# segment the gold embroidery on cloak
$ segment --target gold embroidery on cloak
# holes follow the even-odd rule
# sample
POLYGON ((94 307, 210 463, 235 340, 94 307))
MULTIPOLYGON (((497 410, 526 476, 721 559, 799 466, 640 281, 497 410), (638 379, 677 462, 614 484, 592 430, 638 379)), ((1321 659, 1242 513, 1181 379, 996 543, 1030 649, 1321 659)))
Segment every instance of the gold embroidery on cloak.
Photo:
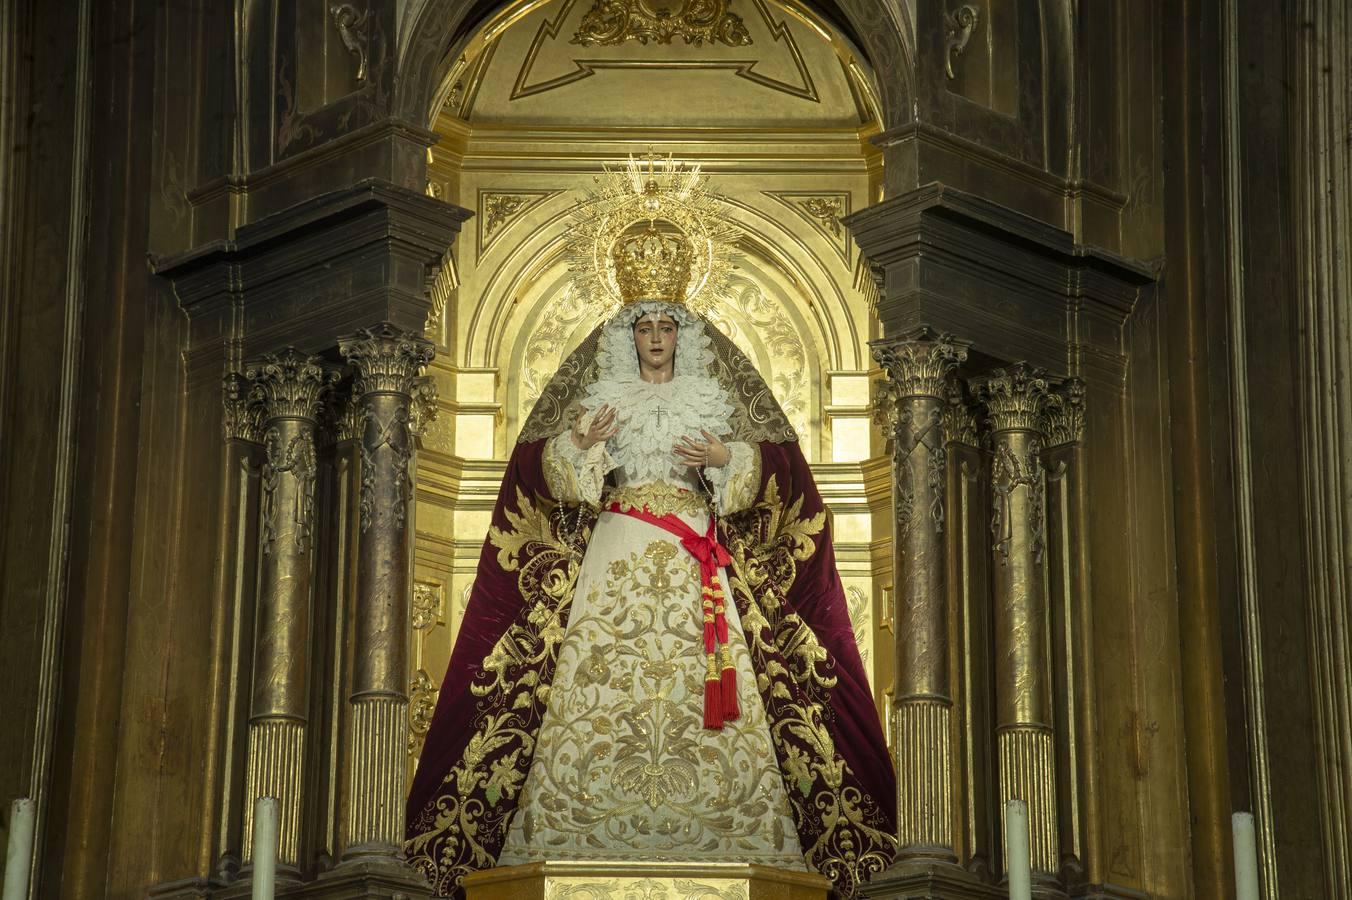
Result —
POLYGON ((882 829, 877 801, 857 789, 844 787, 849 767, 837 751, 823 715, 835 677, 820 670, 832 664, 828 653, 798 614, 785 609, 785 599, 797 576, 797 566, 815 553, 814 539, 825 527, 825 511, 803 518, 801 496, 786 508, 781 501, 776 477, 771 475, 766 484, 763 498, 729 530, 730 585, 747 603, 742 625, 757 665, 758 682, 771 717, 771 731, 785 776, 785 788, 801 822, 816 822, 817 840, 803 847, 805 856, 817 871, 831 879, 842 896, 851 897, 869 876, 886 868, 894 856, 895 836, 882 829), (797 703, 784 679, 793 679, 808 701, 797 703), (791 666, 788 670, 774 658, 777 653, 791 666))
MULTIPOLYGON (((480 671, 469 687, 474 696, 486 697, 472 726, 474 731, 458 764, 447 773, 433 800, 436 814, 431 828, 405 841, 406 856, 443 894, 451 892, 469 872, 495 864, 497 858, 485 846, 496 832, 504 838, 511 818, 496 812, 501 800, 515 797, 527 773, 521 759, 534 751, 534 735, 547 704, 548 686, 539 682, 542 669, 552 671, 562 638, 579 568, 580 552, 557 537, 549 508, 536 507, 519 487, 516 508, 504 507, 508 528, 489 530, 489 541, 498 551, 498 564, 507 572, 519 571, 517 582, 528 613, 509 627, 482 662, 480 671), (501 752, 515 742, 520 744, 509 753, 501 752), (483 800, 474 795, 482 788, 483 800)), ((589 528, 581 536, 581 547, 589 536, 589 528)))

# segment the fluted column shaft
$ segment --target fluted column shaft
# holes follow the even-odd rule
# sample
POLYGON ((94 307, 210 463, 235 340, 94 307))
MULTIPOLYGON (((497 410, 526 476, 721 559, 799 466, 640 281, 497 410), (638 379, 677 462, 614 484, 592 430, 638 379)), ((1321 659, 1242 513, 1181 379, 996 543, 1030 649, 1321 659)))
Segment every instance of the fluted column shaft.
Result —
POLYGON ((1043 440, 1041 415, 1049 387, 1040 372, 1020 365, 992 373, 978 388, 987 408, 991 433, 992 581, 995 612, 994 659, 996 682, 997 748, 1001 804, 1014 797, 1028 804, 1033 869, 1049 881, 1059 868, 1051 671, 1048 642, 1049 623, 1045 569, 1046 539, 1045 486, 1041 456, 1043 440))
POLYGON ((255 397, 262 407, 265 459, 262 476, 260 592, 256 611, 253 677, 250 712, 243 853, 251 854, 254 800, 270 795, 279 799, 279 865, 292 870, 298 867, 304 755, 308 704, 308 683, 316 473, 315 433, 320 404, 335 375, 317 359, 289 350, 250 364, 245 370, 255 397))
POLYGON ((1052 659, 1055 669, 1063 673, 1062 686, 1056 694, 1057 765, 1063 869, 1070 864, 1077 877, 1099 884, 1107 877, 1103 852, 1098 757, 1097 700, 1094 679, 1093 615, 1087 541, 1088 504, 1083 445, 1086 389, 1083 380, 1070 377, 1048 399, 1046 445, 1044 457, 1048 489, 1049 600, 1051 611, 1052 659))
POLYGON ((898 773, 898 836, 902 856, 956 862, 953 806, 952 699, 949 646, 950 634, 944 530, 946 471, 944 420, 948 376, 966 357, 966 345, 923 329, 895 338, 873 342, 873 355, 887 374, 893 433, 895 654, 893 743, 898 773))
POLYGON ((353 391, 363 414, 356 606, 353 621, 353 674, 350 695, 346 859, 399 856, 403 838, 403 780, 408 738, 408 661, 411 547, 409 521, 412 496, 410 404, 416 378, 434 353, 430 342, 385 323, 340 340, 340 352, 358 371, 353 391))

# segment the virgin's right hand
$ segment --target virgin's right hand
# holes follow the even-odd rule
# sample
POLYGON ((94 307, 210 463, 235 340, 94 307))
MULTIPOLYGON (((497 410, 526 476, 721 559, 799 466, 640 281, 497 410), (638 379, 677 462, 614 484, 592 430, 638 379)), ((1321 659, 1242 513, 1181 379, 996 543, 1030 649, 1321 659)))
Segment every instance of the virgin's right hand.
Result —
POLYGON ((587 411, 583 410, 572 432, 572 439, 574 444, 578 449, 587 450, 596 443, 607 440, 618 432, 618 427, 616 410, 603 403, 597 410, 588 427, 584 430, 580 430, 578 426, 585 422, 587 411))

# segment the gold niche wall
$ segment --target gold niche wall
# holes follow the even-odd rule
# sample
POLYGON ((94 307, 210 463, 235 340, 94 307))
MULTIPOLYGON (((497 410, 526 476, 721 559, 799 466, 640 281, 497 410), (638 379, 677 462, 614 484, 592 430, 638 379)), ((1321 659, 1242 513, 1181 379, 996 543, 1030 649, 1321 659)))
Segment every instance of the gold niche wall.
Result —
POLYGON ((497 489, 520 424, 558 364, 600 320, 602 310, 570 288, 564 251, 569 211, 603 165, 652 149, 704 167, 744 233, 731 299, 710 312, 714 324, 748 353, 772 386, 795 426, 834 517, 838 562, 881 712, 891 680, 891 654, 873 650, 890 644, 885 602, 891 579, 889 470, 880 433, 870 418, 876 289, 840 219, 878 200, 881 158, 867 139, 878 130, 871 85, 851 48, 818 22, 769 2, 740 5, 747 42, 733 46, 715 42, 577 44, 590 3, 563 0, 517 14, 513 7, 486 25, 448 79, 430 158, 428 191, 474 211, 433 292, 434 308, 426 334, 438 347, 429 372, 436 384, 438 414, 419 437, 409 763, 414 766, 466 603, 497 489), (542 89, 532 79, 581 65, 595 74, 542 89), (757 59, 752 70, 725 64, 732 58, 757 59), (664 127, 651 124, 654 109, 662 110, 664 127))

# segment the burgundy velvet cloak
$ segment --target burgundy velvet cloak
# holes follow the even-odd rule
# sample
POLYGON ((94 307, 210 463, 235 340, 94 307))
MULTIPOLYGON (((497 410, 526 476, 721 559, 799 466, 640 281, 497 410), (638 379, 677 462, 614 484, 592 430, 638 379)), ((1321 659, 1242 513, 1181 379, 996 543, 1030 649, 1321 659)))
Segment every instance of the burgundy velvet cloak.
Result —
MULTIPOLYGON (((721 535, 733 558, 727 574, 750 650, 801 845, 809 866, 830 878, 839 896, 850 897, 864 879, 890 865, 895 852, 895 777, 855 639, 834 557, 829 518, 797 442, 762 442, 761 490, 752 508, 723 519, 721 535)), ((459 895, 465 874, 494 865, 505 840, 533 754, 571 604, 573 588, 595 517, 591 510, 559 505, 548 489, 541 464, 545 440, 519 444, 509 461, 463 623, 446 675, 407 803, 406 854, 440 895, 459 895)))

